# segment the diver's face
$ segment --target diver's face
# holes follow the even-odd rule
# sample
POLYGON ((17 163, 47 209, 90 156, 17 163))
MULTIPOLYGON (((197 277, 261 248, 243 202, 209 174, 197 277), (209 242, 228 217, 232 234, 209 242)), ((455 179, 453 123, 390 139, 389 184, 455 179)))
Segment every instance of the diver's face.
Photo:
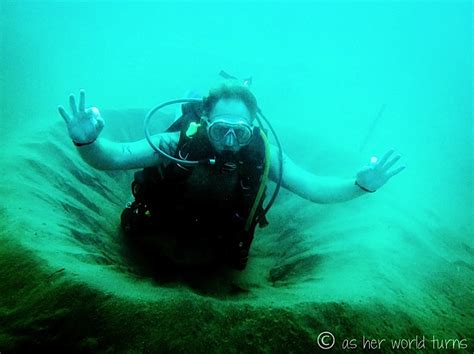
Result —
POLYGON ((247 145, 252 135, 251 115, 245 104, 241 100, 235 99, 222 99, 217 102, 214 108, 210 113, 208 119, 208 136, 211 143, 215 150, 219 153, 226 151, 235 153, 239 151, 241 147, 247 145))

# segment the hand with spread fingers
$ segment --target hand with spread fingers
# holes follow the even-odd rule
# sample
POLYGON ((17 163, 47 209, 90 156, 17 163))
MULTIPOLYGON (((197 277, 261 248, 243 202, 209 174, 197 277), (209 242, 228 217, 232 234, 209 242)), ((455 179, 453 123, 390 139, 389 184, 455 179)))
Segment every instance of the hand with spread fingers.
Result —
POLYGON ((402 166, 395 169, 391 169, 402 156, 398 155, 389 160, 394 151, 392 148, 378 161, 375 157, 372 158, 370 163, 361 169, 357 174, 356 181, 355 183, 363 190, 369 192, 374 192, 384 185, 390 178, 396 175, 406 168, 402 166))
POLYGON ((98 137, 104 126, 104 121, 96 107, 85 108, 85 90, 80 90, 79 104, 77 107, 74 94, 70 94, 69 99, 71 114, 68 113, 63 106, 58 106, 58 110, 60 114, 66 122, 69 134, 75 145, 80 146, 92 144, 98 137))

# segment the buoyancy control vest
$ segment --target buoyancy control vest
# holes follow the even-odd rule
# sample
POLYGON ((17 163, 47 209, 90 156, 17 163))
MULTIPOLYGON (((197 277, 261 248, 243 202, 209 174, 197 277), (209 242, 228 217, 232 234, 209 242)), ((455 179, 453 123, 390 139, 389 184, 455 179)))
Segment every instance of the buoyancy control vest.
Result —
POLYGON ((192 123, 198 124, 201 118, 202 102, 192 102, 182 106, 183 115, 168 128, 167 132, 180 132, 179 142, 174 155, 180 159, 199 160, 215 158, 216 163, 212 165, 204 164, 193 167, 185 167, 175 163, 171 163, 155 167, 148 167, 135 173, 135 178, 132 184, 132 192, 135 198, 135 206, 148 216, 157 227, 157 233, 162 228, 172 230, 179 238, 193 237, 193 234, 205 234, 208 238, 224 240, 235 251, 236 261, 235 267, 239 269, 245 268, 256 225, 265 226, 267 222, 262 208, 268 176, 269 162, 268 144, 265 133, 258 127, 254 127, 253 135, 249 144, 241 148, 235 155, 217 155, 209 141, 204 127, 190 133, 192 123))

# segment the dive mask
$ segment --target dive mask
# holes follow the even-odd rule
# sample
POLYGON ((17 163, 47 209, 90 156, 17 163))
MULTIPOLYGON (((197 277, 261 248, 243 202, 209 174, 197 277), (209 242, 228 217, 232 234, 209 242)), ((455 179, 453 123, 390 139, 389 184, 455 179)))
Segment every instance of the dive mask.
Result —
POLYGON ((207 123, 207 131, 209 138, 218 143, 224 143, 226 138, 229 134, 233 134, 239 145, 243 146, 248 144, 252 138, 253 132, 253 127, 249 123, 247 119, 238 117, 231 115, 224 114, 212 117, 212 122, 206 119, 207 123))

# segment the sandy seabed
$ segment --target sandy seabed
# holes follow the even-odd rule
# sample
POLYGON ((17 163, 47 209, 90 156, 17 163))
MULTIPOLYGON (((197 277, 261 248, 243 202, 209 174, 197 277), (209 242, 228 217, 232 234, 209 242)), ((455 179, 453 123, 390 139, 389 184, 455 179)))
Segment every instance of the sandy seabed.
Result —
MULTIPOLYGON (((365 350, 397 352, 408 346, 413 352, 474 351, 474 266, 473 231, 468 228, 448 228, 433 210, 409 209, 389 195, 378 193, 369 201, 363 198, 338 205, 314 205, 283 190, 269 216, 270 226, 257 231, 248 266, 244 272, 221 270, 206 274, 198 270, 161 275, 150 270, 146 262, 127 247, 119 228, 120 213, 129 199, 133 171, 102 172, 94 170, 82 161, 68 138, 64 123, 25 139, 5 154, 1 185, 0 234, 0 353, 37 350, 87 352, 247 352, 302 353, 319 351, 321 346, 335 344, 330 351, 359 352, 365 350)), ((105 111, 106 122, 112 122, 103 134, 118 141, 141 139, 143 110, 105 111)))

